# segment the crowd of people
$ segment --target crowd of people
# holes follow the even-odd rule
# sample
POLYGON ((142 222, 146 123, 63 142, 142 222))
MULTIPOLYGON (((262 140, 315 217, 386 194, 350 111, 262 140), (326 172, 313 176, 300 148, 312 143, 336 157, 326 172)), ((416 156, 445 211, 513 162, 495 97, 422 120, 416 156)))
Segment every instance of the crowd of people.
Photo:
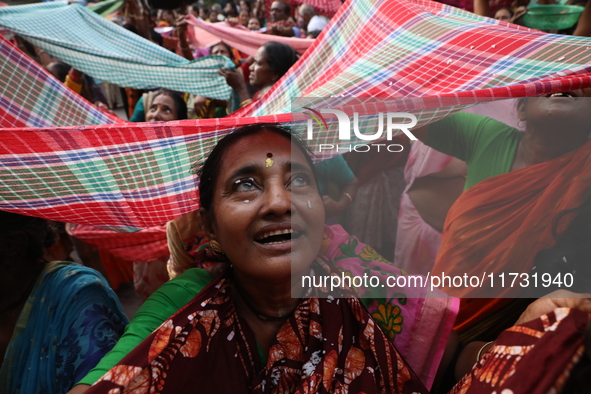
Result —
MULTIPOLYGON (((386 199, 375 194, 376 166, 353 152, 315 164, 307 146, 283 124, 259 124, 240 127, 220 140, 195 172, 198 183, 200 209, 154 229, 168 245, 167 253, 149 261, 134 261, 113 255, 85 237, 94 227, 66 224, 0 211, 0 349, 4 355, 0 371, 0 393, 173 393, 193 391, 228 393, 427 393, 500 393, 591 392, 587 376, 591 368, 591 295, 588 237, 591 232, 591 122, 586 111, 591 109, 591 88, 505 102, 494 107, 502 121, 476 113, 458 113, 413 131, 420 141, 406 144, 406 156, 382 170, 397 191, 386 199), (552 280, 549 285, 502 290, 478 287, 389 286, 389 279, 411 275, 481 275, 484 271, 496 275, 513 272, 531 277, 575 278, 571 286, 552 280), (129 322, 113 289, 135 276, 136 289, 145 300, 129 322), (307 277, 365 277, 377 278, 378 285, 293 287, 307 277), (380 217, 396 227, 386 243, 375 235, 376 224, 364 212, 380 204, 396 207, 395 217, 380 217), (360 216, 372 231, 356 233, 360 216)), ((191 61, 207 56, 225 56, 234 67, 217 70, 233 92, 227 101, 166 89, 142 90, 114 87, 124 106, 123 121, 151 123, 227 117, 262 98, 301 58, 296 50, 284 42, 269 40, 250 57, 221 40, 207 48, 198 48, 191 39, 189 19, 222 24, 247 32, 299 39, 316 39, 331 20, 309 5, 276 0, 266 10, 264 1, 232 0, 210 4, 199 2, 174 9, 151 9, 141 2, 128 0, 113 21, 191 61)), ((108 113, 113 90, 18 37, 18 45, 61 82, 108 113)), ((519 2, 476 0, 469 4, 451 4, 503 22, 518 22, 527 9, 519 2)), ((591 4, 570 33, 580 36, 591 35, 591 4)))

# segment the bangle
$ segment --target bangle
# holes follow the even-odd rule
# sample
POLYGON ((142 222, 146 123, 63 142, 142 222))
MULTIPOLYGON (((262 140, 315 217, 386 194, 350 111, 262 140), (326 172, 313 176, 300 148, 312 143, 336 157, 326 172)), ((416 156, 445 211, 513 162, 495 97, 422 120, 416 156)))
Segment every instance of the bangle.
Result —
POLYGON ((252 103, 253 100, 250 97, 249 99, 243 100, 240 104, 240 108, 241 108, 251 103, 252 103))
POLYGON ((478 362, 480 360, 483 353, 483 350, 489 345, 493 344, 494 342, 495 341, 492 341, 485 343, 480 349, 477 355, 477 357, 476 361, 478 362))
POLYGON ((353 200, 352 196, 348 193, 344 192, 346 193, 342 193, 349 199, 350 203, 350 205, 353 204, 353 200))

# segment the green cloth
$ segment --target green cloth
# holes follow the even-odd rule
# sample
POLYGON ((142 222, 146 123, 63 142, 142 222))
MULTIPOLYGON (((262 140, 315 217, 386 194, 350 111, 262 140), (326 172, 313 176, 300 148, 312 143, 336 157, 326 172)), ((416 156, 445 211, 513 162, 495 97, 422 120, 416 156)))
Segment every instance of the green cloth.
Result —
POLYGON ((428 134, 425 144, 441 152, 455 157, 466 162, 468 167, 468 173, 464 191, 481 181, 490 177, 510 172, 511 167, 523 132, 496 120, 475 114, 460 112, 436 122, 428 126, 428 134))
MULTIPOLYGON (((89 372, 78 384, 86 384, 91 385, 106 373, 165 321, 183 307, 214 279, 208 272, 199 268, 192 268, 164 284, 147 299, 139 309, 126 329, 123 335, 111 351, 104 356, 96 367, 89 372)), ((266 364, 267 358, 261 347, 257 346, 260 359, 262 365, 266 364)), ((364 298, 360 300, 366 308, 376 299, 371 298, 364 298)))
POLYGON ((103 17, 105 17, 119 9, 125 2, 122 0, 105 0, 107 1, 102 1, 98 3, 90 3, 85 7, 103 17))
POLYGON ((0 7, 0 27, 19 35, 28 41, 84 73, 96 78, 119 86, 140 89, 150 89, 165 88, 172 90, 192 93, 219 100, 229 100, 232 90, 224 78, 219 73, 220 68, 234 68, 234 64, 227 58, 222 56, 210 56, 190 61, 116 24, 77 4, 67 5, 66 1, 18 6, 0 7))
POLYGON ((134 106, 134 111, 130 119, 129 118, 130 122, 145 122, 145 110, 143 102, 143 96, 142 94, 137 102, 135 108, 134 106))

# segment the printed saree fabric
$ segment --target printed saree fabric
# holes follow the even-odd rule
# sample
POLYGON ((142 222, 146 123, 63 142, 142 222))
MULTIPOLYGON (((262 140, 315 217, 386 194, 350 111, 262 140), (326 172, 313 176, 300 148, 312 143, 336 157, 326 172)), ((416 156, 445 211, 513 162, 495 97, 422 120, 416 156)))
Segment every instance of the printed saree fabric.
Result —
POLYGON ((48 264, 40 276, 20 315, 0 371, 0 393, 39 393, 64 394, 79 380, 87 374, 114 345, 122 334, 127 321, 116 296, 102 277, 94 270, 77 264, 66 262, 56 262, 48 264))
MULTIPOLYGON (((525 289, 520 286, 500 286, 498 274, 505 272, 520 273, 529 273, 537 252, 554 244, 553 230, 554 218, 561 212, 579 206, 591 188, 591 141, 575 151, 555 159, 481 181, 463 193, 450 210, 445 223, 441 247, 432 275, 476 275, 480 278, 494 273, 497 283, 488 283, 480 288, 443 288, 446 293, 463 298, 455 328, 461 332, 482 318, 506 305, 509 298, 519 296, 525 289)), ((559 223, 558 233, 564 229, 572 217, 567 217, 559 223)))
POLYGON ((231 298, 231 275, 227 273, 208 285, 199 295, 152 334, 93 386, 87 393, 125 392, 144 393, 179 393, 189 387, 199 388, 202 392, 237 393, 341 393, 354 392, 423 393, 428 392, 386 336, 378 327, 357 298, 353 297, 338 299, 304 298, 291 317, 280 329, 270 349, 266 365, 261 365, 254 334, 237 313, 231 298))
MULTIPOLYGON (((540 394, 566 392, 571 393, 574 386, 580 386, 580 382, 572 382, 568 386, 568 380, 574 367, 583 357, 586 326, 588 321, 588 315, 580 310, 560 308, 539 318, 521 325, 512 327, 504 331, 495 342, 494 346, 483 356, 471 371, 455 387, 449 394, 478 394, 483 393, 540 394)), ((587 374, 584 378, 588 381, 589 377, 587 374)))
MULTIPOLYGON (((392 342, 408 364, 426 386, 430 388, 442 358, 457 312, 459 300, 448 297, 436 289, 432 292, 427 288, 418 287, 394 288, 368 288, 362 286, 351 288, 384 333, 392 342)), ((325 235, 321 256, 322 260, 330 261, 340 275, 355 276, 372 275, 380 278, 381 283, 385 283, 386 277, 406 274, 381 257, 371 246, 362 243, 355 237, 350 235, 339 225, 325 226, 325 235)), ((212 256, 208 247, 208 238, 199 225, 199 215, 190 214, 168 223, 167 232, 171 257, 168 267, 169 273, 173 278, 191 267, 203 267, 211 264, 212 256)))

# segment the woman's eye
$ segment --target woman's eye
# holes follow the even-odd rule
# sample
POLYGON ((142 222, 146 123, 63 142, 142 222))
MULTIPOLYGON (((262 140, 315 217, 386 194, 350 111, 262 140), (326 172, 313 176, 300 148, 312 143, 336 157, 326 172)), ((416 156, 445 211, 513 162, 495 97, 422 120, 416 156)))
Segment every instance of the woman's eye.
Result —
POLYGON ((308 175, 303 174, 298 174, 294 176, 293 175, 291 182, 291 186, 294 187, 299 187, 306 186, 310 184, 308 175))
POLYGON ((256 184, 253 178, 244 178, 246 179, 241 179, 237 180, 234 184, 234 190, 240 192, 246 191, 250 191, 256 189, 256 184))

